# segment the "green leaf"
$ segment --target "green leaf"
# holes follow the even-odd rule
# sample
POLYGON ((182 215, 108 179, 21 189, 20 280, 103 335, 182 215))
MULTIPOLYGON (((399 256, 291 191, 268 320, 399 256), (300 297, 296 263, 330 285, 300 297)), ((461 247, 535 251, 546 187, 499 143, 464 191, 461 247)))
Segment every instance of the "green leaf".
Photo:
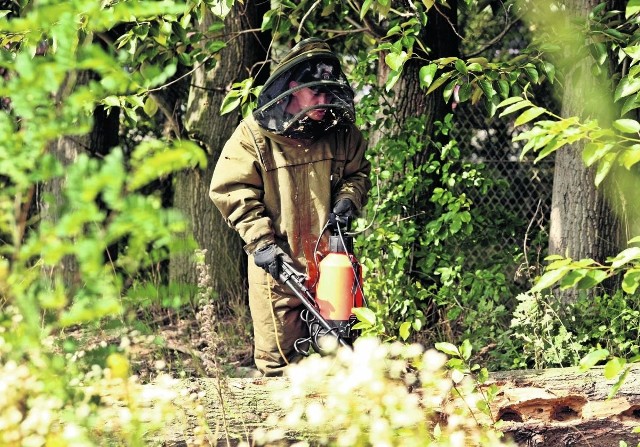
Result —
POLYGON ((261 31, 267 31, 271 29, 273 29, 274 19, 276 15, 277 17, 278 10, 276 9, 271 9, 265 13, 262 19, 261 27, 261 31))
POLYGON ((368 11, 371 7, 373 3, 373 0, 365 0, 362 5, 360 13, 360 19, 362 20, 368 11))
POLYGON ((399 330, 399 334, 403 341, 407 340, 410 334, 411 324, 410 322, 403 322, 400 326, 399 330))
POLYGON ((152 117, 156 114, 159 108, 157 103, 155 99, 151 96, 148 96, 144 104, 143 109, 147 116, 152 117))
POLYGON ((359 307, 357 308, 353 308, 353 312, 358 320, 367 324, 371 327, 375 326, 377 319, 375 313, 370 309, 366 307, 359 307))
POLYGON ((599 186, 606 177, 610 171, 614 163, 617 158, 618 154, 614 152, 610 152, 605 154, 603 158, 599 161, 598 166, 596 170, 595 183, 596 186, 599 186))
POLYGON ((525 73, 530 80, 535 84, 537 84, 539 80, 539 74, 536 68, 531 66, 528 66, 524 68, 525 73))
POLYGON ((488 81, 481 78, 478 82, 483 92, 486 96, 489 99, 493 97, 496 93, 491 82, 488 81))
POLYGON ((520 115, 515 121, 514 124, 516 127, 526 123, 532 120, 545 113, 547 110, 541 107, 534 106, 520 115))
POLYGON ((465 339, 459 349, 461 357, 466 361, 467 361, 471 358, 472 350, 472 345, 468 339, 465 339))
POLYGON ((629 0, 627 3, 625 11, 625 17, 628 18, 635 14, 636 14, 640 12, 640 0, 629 0))
POLYGON ((464 75, 468 74, 467 66, 466 65, 464 61, 460 59, 459 59, 455 61, 455 67, 458 72, 464 75))
POLYGON ((436 349, 448 355, 455 357, 459 357, 460 353, 457 347, 454 345, 450 343, 446 342, 439 342, 434 345, 436 349))
POLYGON ((203 167, 206 166, 207 160, 206 156, 200 147, 191 141, 183 140, 176 140, 171 147, 157 140, 148 140, 141 143, 135 148, 132 157, 132 164, 134 168, 129 177, 129 183, 128 187, 129 191, 134 191, 163 176, 185 169, 197 166, 203 167))
POLYGON ((550 82, 553 83, 555 78, 556 70, 555 66, 551 63, 545 60, 542 64, 543 71, 544 71, 549 79, 550 82))
POLYGON ((552 270, 545 273, 542 276, 531 289, 531 292, 541 291, 545 289, 550 287, 559 281, 567 274, 569 270, 565 268, 560 268, 562 269, 552 270))
POLYGON ((435 2, 435 0, 422 0, 423 5, 424 4, 427 11, 432 7, 434 6, 435 2))
POLYGON ((457 94, 457 98, 459 102, 466 102, 470 97, 472 92, 472 88, 471 84, 467 83, 463 83, 458 90, 457 94))
POLYGON ((624 150, 619 157, 619 161, 625 168, 629 170, 633 166, 639 162, 640 162, 640 144, 636 144, 624 150))
POLYGON ((584 164, 588 167, 592 166, 596 162, 598 161, 608 153, 614 148, 614 144, 608 144, 604 145, 594 142, 586 144, 584 149, 582 153, 582 157, 584 164))
POLYGON ((524 98, 519 96, 514 96, 516 97, 511 97, 504 100, 499 103, 497 107, 500 108, 511 105, 512 104, 520 102, 525 100, 524 98))
POLYGON ((394 71, 400 71, 403 65, 408 58, 406 51, 402 51, 398 53, 388 53, 385 57, 385 63, 394 71))
POLYGON ((612 387, 608 395, 608 399, 609 399, 613 398, 620 388, 624 383, 630 370, 630 367, 627 367, 616 382, 612 387))
POLYGON ((532 106, 531 102, 527 100, 523 101, 519 101, 513 104, 507 106, 499 115, 499 117, 503 117, 507 115, 522 109, 532 106))
POLYGON ((458 81, 457 80, 453 80, 444 88, 443 93, 443 97, 447 103, 450 99, 455 87, 456 86, 458 81))
POLYGON ((388 93, 400 78, 402 71, 396 71, 392 70, 389 74, 389 76, 385 84, 385 89, 388 93))
POLYGON ((636 94, 627 98, 621 108, 620 115, 623 116, 627 114, 630 111, 640 107, 640 96, 637 92, 636 94))
POLYGON ((597 269, 588 271, 586 275, 580 280, 576 286, 576 288, 584 290, 592 288, 604 281, 608 276, 607 272, 603 270, 597 269))
POLYGON ((427 88, 431 85, 433 81, 438 68, 437 65, 433 63, 422 67, 419 72, 420 86, 427 88))
POLYGON ((616 257, 611 260, 611 267, 615 269, 620 267, 632 261, 640 260, 640 247, 631 247, 626 249, 619 253, 616 257))
POLYGON ((585 371, 591 368, 601 361, 605 359, 609 356, 609 351, 605 349, 599 349, 592 351, 582 358, 579 363, 581 371, 585 371))
POLYGON ((640 89, 640 78, 630 78, 629 76, 625 76, 619 83, 614 93, 614 101, 617 101, 622 98, 630 95, 639 91, 640 89))
POLYGON ((629 46, 625 48, 621 50, 630 57, 632 58, 633 62, 640 60, 640 45, 636 45, 632 46, 629 46))
POLYGON ((498 91, 501 97, 504 98, 508 98, 509 92, 509 83, 505 80, 502 79, 498 81, 498 91))
POLYGON ((586 275, 589 271, 586 269, 576 269, 569 272, 561 281, 561 288, 564 290, 576 286, 586 275))
POLYGON ((640 132, 640 124, 638 121, 630 119, 619 119, 613 122, 613 127, 620 131, 624 133, 636 133, 640 132))
POLYGON ((614 357, 605 364, 603 372, 604 376, 607 380, 611 380, 617 377, 622 371, 627 363, 626 360, 618 357, 614 357))
POLYGON ((223 115, 229 113, 241 105, 242 99, 238 91, 236 90, 231 90, 225 97, 221 103, 220 112, 223 115))
POLYGON ((450 79, 454 72, 448 72, 443 74, 433 82, 433 84, 428 88, 427 93, 428 95, 450 79))
POLYGON ((626 271, 623 278, 622 284, 622 288, 624 292, 631 295, 635 293, 640 283, 640 269, 631 269, 626 271))
POLYGON ((553 137, 543 148, 535 159, 536 163, 543 159, 563 146, 567 144, 567 140, 554 135, 553 137))

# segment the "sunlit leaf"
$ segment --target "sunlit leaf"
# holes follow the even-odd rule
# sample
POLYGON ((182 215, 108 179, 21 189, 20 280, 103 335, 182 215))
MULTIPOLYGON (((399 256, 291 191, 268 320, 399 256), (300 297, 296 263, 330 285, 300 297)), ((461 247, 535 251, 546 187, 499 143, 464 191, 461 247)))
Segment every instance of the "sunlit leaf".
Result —
POLYGON ((532 292, 541 291, 552 286, 562 279, 569 271, 569 270, 565 268, 560 268, 562 269, 552 270, 545 273, 543 275, 535 284, 531 289, 532 292))
POLYGON ((621 286, 624 292, 628 294, 634 294, 640 284, 640 269, 630 269, 625 272, 621 286))
POLYGON ((609 351, 605 349, 598 349, 590 352, 580 360, 579 364, 581 370, 585 371, 591 368, 601 361, 605 359, 609 356, 609 351))
POLYGON ((364 307, 359 307, 351 309, 354 314, 359 321, 367 324, 370 326, 374 326, 377 320, 374 312, 370 308, 364 307))
POLYGON ((631 167, 640 162, 640 144, 634 144, 634 145, 624 150, 620 155, 619 160, 622 165, 627 169, 631 169, 631 167))
POLYGON ((604 376, 607 380, 611 380, 615 378, 622 372, 624 368, 627 363, 626 360, 618 357, 614 357, 605 364, 603 372, 604 376))
POLYGON ((603 158, 599 161, 596 171, 595 181, 595 185, 598 186, 602 183, 610 171, 614 164, 617 158, 618 154, 614 152, 610 152, 605 154, 603 158))
POLYGON ((397 53, 388 53, 385 57, 385 62, 391 69, 395 71, 399 71, 402 67, 408 57, 407 53, 404 51, 397 53))
POLYGON ((220 113, 223 115, 229 113, 238 107, 239 107, 242 101, 242 97, 240 96, 238 91, 232 89, 224 98, 221 104, 220 109, 220 113))
POLYGON ((631 16, 640 12, 640 0, 629 0, 627 3, 625 11, 625 17, 628 18, 631 16))
POLYGON ((411 327, 411 323, 409 322, 403 322, 400 326, 399 330, 399 334, 402 339, 406 341, 408 338, 410 334, 411 327))
POLYGON ((613 122, 613 127, 620 131, 624 133, 636 133, 640 132, 640 124, 638 121, 631 119, 619 119, 613 122))
POLYGON ((616 395, 620 388, 624 383, 630 370, 630 367, 626 367, 624 371, 619 377, 615 384, 612 387, 607 397, 610 399, 614 397, 616 395))
POLYGON ((439 342, 434 345, 436 349, 446 354, 451 356, 458 357, 460 354, 457 347, 454 345, 450 343, 446 342, 439 342))
POLYGON ((620 82, 616 88, 614 95, 614 101, 617 101, 622 98, 630 95, 639 91, 640 89, 640 78, 632 78, 626 75, 620 82))
POLYGON ((618 268, 632 261, 640 260, 640 247, 630 247, 620 252, 617 256, 610 260, 612 268, 618 268))
POLYGON ((524 112, 515 120, 514 125, 516 127, 526 123, 532 120, 545 113, 546 109, 536 106, 524 112))
POLYGON ((422 87, 428 88, 432 83, 434 79, 437 68, 438 68, 436 64, 430 64, 425 66, 421 67, 419 74, 420 83, 422 87))
POLYGON ((577 283, 576 288, 581 289, 589 289, 594 287, 598 284, 607 279, 608 275, 606 271, 598 269, 588 271, 582 279, 577 283))
POLYGON ((583 161, 588 168, 598 161, 605 155, 614 148, 614 144, 608 144, 604 145, 597 143, 592 142, 585 145, 582 153, 582 157, 583 161))
MULTIPOLYGON (((499 115, 499 117, 502 117, 522 109, 532 106, 532 104, 527 100, 523 101, 518 101, 514 103, 507 106, 499 115)), ((507 101, 503 101, 501 104, 505 103, 507 101)), ((500 104, 497 106, 500 107, 500 104)))

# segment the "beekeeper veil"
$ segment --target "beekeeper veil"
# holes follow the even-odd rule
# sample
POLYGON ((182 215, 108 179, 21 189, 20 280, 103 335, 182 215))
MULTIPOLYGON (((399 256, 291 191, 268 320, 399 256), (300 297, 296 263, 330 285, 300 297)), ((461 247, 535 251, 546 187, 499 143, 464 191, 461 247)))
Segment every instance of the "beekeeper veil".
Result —
POLYGON ((257 108, 254 112, 254 116, 259 125, 269 134, 307 142, 314 141, 334 128, 355 122, 355 113, 353 101, 354 94, 342 70, 338 59, 325 42, 317 38, 305 39, 298 43, 276 68, 263 87, 258 97, 257 108))

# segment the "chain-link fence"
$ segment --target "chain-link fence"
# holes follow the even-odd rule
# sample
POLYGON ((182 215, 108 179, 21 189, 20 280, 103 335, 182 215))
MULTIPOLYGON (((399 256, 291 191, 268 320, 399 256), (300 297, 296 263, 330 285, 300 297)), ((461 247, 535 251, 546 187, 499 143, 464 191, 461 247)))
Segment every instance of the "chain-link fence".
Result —
MULTIPOLYGON (((489 118, 482 104, 474 106, 469 103, 458 104, 455 110, 454 136, 468 161, 485 165, 485 177, 493 179, 496 183, 486 195, 474 190, 468 192, 475 207, 481 208, 486 219, 484 225, 490 235, 479 236, 477 246, 466 248, 470 268, 480 264, 484 264, 493 256, 500 254, 526 253, 534 246, 546 248, 546 237, 549 219, 553 178, 553 158, 549 157, 537 163, 533 162, 533 156, 519 158, 525 142, 513 142, 513 136, 522 131, 514 129, 512 116, 501 118, 497 116, 489 118)), ((506 274, 514 274, 517 266, 513 265, 514 269, 506 274)))

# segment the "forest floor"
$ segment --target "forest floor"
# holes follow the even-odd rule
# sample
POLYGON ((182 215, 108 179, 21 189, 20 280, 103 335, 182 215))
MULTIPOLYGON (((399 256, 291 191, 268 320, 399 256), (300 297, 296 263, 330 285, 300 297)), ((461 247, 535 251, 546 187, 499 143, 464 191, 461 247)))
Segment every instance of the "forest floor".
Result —
POLYGON ((67 336, 77 345, 77 357, 87 363, 99 363, 106 358, 105 352, 110 353, 115 351, 127 353, 131 367, 131 373, 137 375, 142 383, 151 381, 161 372, 167 373, 175 378, 194 378, 223 377, 244 378, 257 377, 259 374, 253 363, 252 340, 250 321, 246 315, 234 315, 214 316, 203 321, 196 312, 186 311, 179 312, 164 310, 139 314, 136 318, 115 322, 100 328, 87 331, 86 328, 67 332, 67 336))
POLYGON ((131 359, 135 371, 142 378, 153 378, 157 372, 155 367, 158 359, 164 362, 166 370, 174 377, 184 377, 201 378, 222 376, 229 377, 254 377, 259 373, 254 367, 251 335, 246 330, 248 323, 232 316, 226 316, 223 320, 219 318, 205 331, 196 317, 176 319, 165 324, 156 326, 155 333, 158 343, 147 348, 148 352, 143 349, 131 351, 131 359))

